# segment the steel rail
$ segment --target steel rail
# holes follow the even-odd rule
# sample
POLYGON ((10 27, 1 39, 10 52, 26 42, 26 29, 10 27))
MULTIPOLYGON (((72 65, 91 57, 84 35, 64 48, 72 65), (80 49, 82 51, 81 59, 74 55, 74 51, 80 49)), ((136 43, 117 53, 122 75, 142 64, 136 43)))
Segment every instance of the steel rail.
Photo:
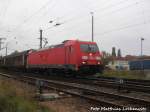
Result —
POLYGON ((78 78, 81 79, 85 79, 91 82, 88 83, 92 84, 92 83, 96 85, 109 87, 113 88, 117 88, 119 87, 120 89, 124 89, 128 90, 133 91, 145 92, 150 93, 150 81, 145 81, 148 83, 144 84, 142 79, 141 83, 140 80, 138 80, 139 82, 136 81, 136 82, 126 79, 112 78, 107 78, 101 77, 103 78, 99 77, 101 78, 78 78))

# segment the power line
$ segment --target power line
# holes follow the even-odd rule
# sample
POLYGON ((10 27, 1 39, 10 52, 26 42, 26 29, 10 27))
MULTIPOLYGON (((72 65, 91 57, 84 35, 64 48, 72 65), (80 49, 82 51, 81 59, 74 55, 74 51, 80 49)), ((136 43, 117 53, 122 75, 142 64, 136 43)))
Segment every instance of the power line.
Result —
POLYGON ((118 31, 130 28, 142 25, 146 24, 150 24, 150 21, 149 21, 145 23, 141 22, 143 23, 132 24, 121 27, 107 31, 105 32, 95 34, 97 35, 103 35, 116 31, 118 31))
POLYGON ((45 28, 44 31, 46 31, 53 28, 58 26, 69 22, 72 18, 71 19, 61 22, 59 22, 55 24, 52 26, 45 28))
MULTIPOLYGON (((67 23, 71 20, 71 21, 78 20, 76 17, 74 18, 72 18, 64 22, 61 23, 64 23, 62 24, 67 23)), ((117 5, 123 3, 122 1, 120 3, 119 1, 117 5)), ((45 28, 47 29, 51 29, 53 27, 47 27, 49 28, 45 28)), ((58 18, 54 19, 57 20, 59 18, 59 19, 62 17, 58 17, 58 18)), ((106 7, 102 9, 108 9, 108 7, 106 8, 106 7)), ((82 16, 79 17, 82 19, 82 16)), ((113 7, 116 6, 115 4, 113 7)), ((32 18, 34 16, 33 14, 32 18)), ((64 17, 66 16, 61 16, 64 17)), ((110 8, 112 8, 111 6, 110 8)), ((84 14, 83 16, 85 16, 84 14)), ((37 10, 37 12, 38 12, 38 11, 37 10)))
MULTIPOLYGON (((50 13, 51 9, 55 9, 54 8, 57 4, 57 2, 54 2, 52 6, 47 10, 49 11, 45 11, 45 13, 44 13, 37 18, 36 19, 36 20, 31 23, 33 24, 38 22, 39 24, 41 20, 41 17, 45 17, 47 14, 48 13, 50 13)), ((25 22, 26 23, 29 21, 25 22)), ((32 16, 32 18, 33 18, 33 17, 32 16)), ((30 20, 31 20, 31 19, 30 18, 30 20)), ((30 23, 30 25, 31 25, 31 24, 30 23)))
MULTIPOLYGON (((140 17, 142 17, 138 15, 139 13, 134 14, 137 15, 133 17, 135 18, 131 18, 128 20, 133 20, 134 19, 139 20, 140 17)), ((127 20, 127 19, 123 17, 124 18, 118 18, 119 21, 127 20)), ((103 23, 103 21, 101 20, 99 21, 97 21, 96 24, 100 23, 98 22, 103 23)), ((78 25, 77 23, 76 25, 70 27, 69 30, 71 27, 75 28, 74 27, 78 25)), ((135 22, 135 21, 136 20, 132 21, 135 22)), ((95 19, 97 19, 96 17, 95 19)), ((98 18, 99 18, 99 17, 98 16, 98 18)), ((141 20, 141 19, 140 18, 140 20, 141 20)), ((113 21, 112 22, 113 24, 113 21)))
MULTIPOLYGON (((81 18, 75 17, 74 17, 70 19, 63 22, 62 21, 63 25, 65 23, 69 23, 67 22, 72 21, 78 19, 76 20, 80 19, 84 19, 82 17, 86 15, 82 15, 82 16, 79 17, 81 18)), ((64 15, 53 20, 54 21, 58 19, 59 18, 59 19, 65 17, 66 14, 64 15)), ((49 27, 44 30, 47 30, 52 28, 54 27, 49 27)), ((121 3, 123 2, 118 2, 121 3)), ((127 1, 128 0, 126 0, 126 1, 127 1)), ((117 5, 118 5, 118 4, 117 3, 117 5)), ((105 9, 106 9, 106 8, 105 7, 105 9)), ((108 8, 107 7, 107 9, 108 9, 108 8)), ((89 14, 89 13, 88 12, 88 14, 89 14)))
MULTIPOLYGON (((113 23, 112 24, 116 21, 118 24, 118 20, 120 23, 122 22, 120 21, 124 21, 124 22, 123 22, 124 24, 119 24, 122 25, 126 24, 125 23, 126 22, 123 20, 126 20, 127 23, 131 22, 134 23, 136 21, 142 20, 141 21, 144 19, 140 17, 142 16, 138 15, 141 13, 135 13, 135 16, 131 16, 133 17, 131 18, 132 17, 128 18, 129 17, 125 18, 126 17, 116 18, 118 19, 114 18, 116 19, 109 24, 113 23)), ((103 23, 103 20, 99 20, 101 21, 96 21, 96 24, 101 23, 103 23)), ((144 20, 143 23, 146 23, 146 20, 144 20)), ((149 13, 149 12, 148 11, 148 13, 149 13)), ((104 20, 105 22, 105 19, 104 20)))
POLYGON ((147 24, 149 24, 150 21, 145 22, 147 23, 141 22, 142 23, 131 24, 124 26, 114 29, 109 30, 101 33, 95 33, 95 35, 103 35, 108 34, 115 31, 118 31, 130 28, 142 25, 147 24))
MULTIPOLYGON (((116 10, 112 11, 106 14, 112 14, 113 14, 117 12, 119 12, 125 9, 129 8, 134 5, 139 4, 139 2, 135 2, 132 4, 130 4, 122 8, 120 8, 116 10), (114 13, 112 13, 112 12, 113 12, 114 13)), ((141 2, 140 1, 140 3, 141 3, 141 2)), ((101 16, 100 15, 100 17, 101 17, 101 16)), ((99 18, 99 17, 98 16, 98 18, 99 18)))
MULTIPOLYGON (((142 3, 141 5, 141 9, 144 22, 146 23, 145 12, 143 6, 142 8, 142 3)), ((143 0, 139 0, 141 1, 143 0)))
MULTIPOLYGON (((84 17, 85 15, 80 16, 80 18, 76 16, 76 17, 74 17, 68 20, 67 21, 70 21, 70 20, 73 21, 74 20, 82 19, 82 17, 84 17)), ((127 0, 123 2, 118 2, 118 4, 116 4, 113 6, 114 7, 114 6, 118 6, 118 4, 120 4, 123 3, 129 0, 127 0)), ((105 7, 105 8, 104 7, 102 11, 105 11, 104 9, 107 9, 107 10, 113 7, 105 7)), ((89 12, 86 15, 89 15, 89 12)), ((96 11, 92 11, 96 13, 96 11)), ((59 19, 62 17, 59 17, 59 19)), ((99 11, 100 13, 101 11, 99 11)), ((63 16, 64 17, 64 16, 63 16)), ((66 22, 66 21, 65 21, 66 22)), ((64 23, 64 22, 63 23, 64 23)))
POLYGON ((2 6, 4 7, 2 9, 1 7, 0 18, 4 17, 6 13, 10 3, 10 0, 6 0, 8 1, 2 1, 4 2, 2 6))
POLYGON ((15 29, 16 29, 21 26, 25 23, 27 22, 36 15, 48 5, 54 1, 55 0, 50 0, 47 2, 39 9, 27 18, 21 23, 18 25, 17 26, 15 29))
MULTIPOLYGON (((109 14, 115 14, 113 13, 119 12, 125 9, 129 8, 134 5, 138 4, 138 2, 134 2, 133 4, 130 4, 122 8, 120 8, 116 10, 114 10, 110 12, 105 14, 105 13, 102 15, 98 17, 103 17, 104 19, 104 15, 109 15, 107 14, 111 15, 109 14)), ((73 18, 70 19, 63 22, 62 21, 63 25, 65 23, 71 22, 76 20, 83 19, 83 18, 81 17, 86 16, 84 15, 82 16, 81 15, 79 19, 79 17, 73 18)), ((47 28, 45 29, 47 30, 52 28, 54 27, 49 27, 47 28)), ((118 2, 118 4, 123 3, 125 2, 118 2)), ((93 12, 96 13, 100 13, 98 12, 93 12)), ((113 7, 116 6, 115 4, 113 7)), ((105 8, 104 7, 104 9, 105 9, 105 8)), ((103 9, 103 11, 104 11, 104 10, 103 9)), ((101 11, 100 10, 100 12, 101 12, 101 11)))
POLYGON ((105 7, 103 7, 100 9, 94 10, 94 12, 98 12, 96 11, 100 12, 108 10, 117 6, 119 6, 123 4, 123 6, 126 2, 127 4, 129 0, 121 0, 123 1, 115 2, 113 5, 113 3, 105 7))
MULTIPOLYGON (((64 24, 77 20, 83 19, 84 18, 80 18, 77 16, 78 17, 74 17, 64 21, 58 23, 62 24, 60 25, 64 24)), ((48 27, 44 29, 46 31, 55 27, 57 25, 53 25, 53 26, 48 27)), ((88 14, 89 16, 89 13, 88 14)), ((84 16, 85 16, 85 15, 84 14, 84 16)), ((81 17, 82 17, 82 16, 81 15, 81 17)))
MULTIPOLYGON (((70 18, 72 19, 69 21, 68 20, 64 22, 62 22, 62 24, 70 22, 72 22, 72 20, 79 20, 77 18, 75 19, 70 18)), ((49 27, 51 28, 55 27, 53 26, 54 27, 49 27)), ((81 16, 80 18, 82 18, 81 16)), ((119 8, 119 10, 120 10, 120 9, 119 8)), ((118 11, 117 10, 117 12, 118 12, 118 11)))
MULTIPOLYGON (((103 17, 104 19, 105 16, 103 15, 107 15, 114 14, 117 12, 121 12, 121 11, 131 7, 132 6, 136 5, 140 3, 143 3, 141 2, 135 2, 132 4, 130 4, 126 6, 112 11, 107 13, 105 13, 100 16, 98 16, 102 18, 103 17)), ((98 11, 94 11, 95 14, 96 12, 96 14, 106 10, 103 9, 109 9, 115 7, 113 6, 118 6, 120 4, 122 4, 128 1, 129 0, 126 0, 124 1, 117 2, 119 3, 117 5, 115 4, 111 7, 106 7, 102 9, 104 10, 98 11)))
MULTIPOLYGON (((104 18, 104 15, 110 15, 111 13, 111 15, 116 13, 117 12, 122 12, 120 11, 124 10, 128 8, 132 8, 131 7, 136 5, 140 3, 141 2, 135 2, 132 4, 130 4, 124 7, 122 7, 118 9, 111 11, 107 13, 102 14, 100 17, 103 16, 104 18)), ((98 11, 97 13, 99 13, 98 11)))
MULTIPOLYGON (((53 9, 57 5, 57 2, 54 2, 53 5, 49 9, 51 11, 50 9, 53 9)), ((46 8, 44 6, 38 10, 40 10, 41 9, 42 10, 42 8, 46 8)), ((32 17, 35 16, 36 14, 32 14, 32 17)), ((20 26, 25 23, 24 21, 22 24, 20 24, 20 26)), ((30 20, 30 18, 28 19, 28 21, 26 21, 26 23, 30 20)), ((17 29, 19 27, 19 25, 15 29, 17 29)), ((37 21, 39 18, 36 19, 37 21)), ((28 28, 29 31, 30 29, 28 28)), ((44 13, 43 16, 44 16, 44 13)), ((38 23, 39 23, 39 20, 38 23)), ((46 4, 45 5, 46 6, 46 4)), ((38 13, 38 11, 37 12, 38 13)), ((31 19, 33 19, 31 18, 31 19)), ((54 1, 54 0, 53 0, 54 1)), ((51 2, 52 2, 52 1, 51 2)), ((34 21, 35 22, 35 21, 34 21)))
MULTIPOLYGON (((124 1, 129 1, 127 0, 123 0, 121 1, 117 0, 117 2, 113 2, 111 0, 104 2, 102 2, 100 3, 99 1, 100 4, 94 3, 93 7, 96 7, 100 5, 101 4, 105 4, 108 3, 106 4, 110 3, 112 3, 103 7, 102 8, 102 9, 106 9, 113 5, 114 6, 118 5, 122 3, 124 3, 124 1), (118 1, 119 1, 119 2, 118 3, 118 1), (95 4, 96 4, 96 5, 95 6, 95 4)), ((93 0, 92 1, 91 3, 87 3, 91 5, 92 5, 93 0)), ((87 1, 88 0, 86 0, 86 1, 87 1)))

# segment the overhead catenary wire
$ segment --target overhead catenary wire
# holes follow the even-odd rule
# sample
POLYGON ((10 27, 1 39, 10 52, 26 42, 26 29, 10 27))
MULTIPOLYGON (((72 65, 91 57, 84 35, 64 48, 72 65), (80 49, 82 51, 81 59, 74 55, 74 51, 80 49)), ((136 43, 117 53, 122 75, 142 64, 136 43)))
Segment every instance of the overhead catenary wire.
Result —
POLYGON ((144 23, 146 22, 141 22, 139 23, 131 24, 119 27, 119 28, 112 29, 105 32, 103 32, 95 35, 102 35, 110 33, 116 31, 120 31, 121 30, 130 28, 142 25, 147 24, 149 24, 149 22, 144 23))
MULTIPOLYGON (((121 31, 127 29, 134 28, 138 26, 145 25, 145 23, 141 22, 140 23, 132 24, 127 25, 123 26, 113 29, 105 31, 106 32, 98 33, 96 31, 95 36, 99 36, 106 35, 112 33, 116 31, 116 32, 121 31)), ((146 24, 150 24, 150 21, 147 21, 146 24)), ((82 34, 80 35, 84 35, 86 34, 82 34)), ((63 31, 62 33, 64 33, 63 31)), ((79 31, 80 31, 80 30, 79 29, 79 31)), ((70 32, 69 33, 70 35, 70 32)), ((66 33, 65 32, 65 34, 66 34, 66 33)), ((68 33, 67 32, 67 34, 68 34, 68 33)))
MULTIPOLYGON (((99 2, 99 4, 95 3, 94 4, 92 3, 94 1, 92 0, 93 1, 88 3, 89 4, 93 7, 99 7, 100 4, 103 4, 104 7, 101 7, 101 9, 109 9, 111 6, 111 8, 115 6, 117 6, 121 4, 123 4, 127 1, 129 0, 117 0, 116 2, 112 2, 111 0, 104 2, 99 2), (104 5, 105 3, 106 5, 107 6, 104 5)), ((88 0, 86 0, 86 1, 87 1, 88 0)))
MULTIPOLYGON (((129 8, 132 8, 132 6, 135 6, 141 2, 135 2, 133 3, 128 5, 124 7, 119 8, 111 11, 103 14, 100 16, 98 17, 102 17, 103 16, 104 18, 104 15, 109 15, 109 16, 113 14, 117 14, 115 13, 120 12, 129 8)), ((97 14, 101 12, 95 12, 97 14)))
MULTIPOLYGON (((137 21, 137 20, 141 20, 141 19, 139 15, 138 16, 134 16, 134 18, 131 19, 129 19, 132 20, 132 21, 130 21, 130 23, 129 22, 128 20, 126 23, 124 23, 122 25, 117 25, 117 26, 120 26, 119 28, 121 27, 127 26, 125 24, 128 23, 132 25, 132 23, 134 23, 135 22, 135 19, 137 21), (134 21, 133 21, 134 20, 134 21)), ((110 32, 112 29, 111 30, 108 30, 104 32, 105 33, 105 32, 110 32)), ((81 28, 80 29, 78 29, 78 31, 81 31, 83 28, 82 29, 81 28)), ((147 23, 144 22, 139 22, 144 24, 144 23, 147 24, 147 23)), ((122 20, 120 18, 119 19, 121 22, 122 20)), ((97 22, 99 21, 96 22, 96 24, 98 24, 97 22)), ((126 20, 125 18, 123 20, 126 20)), ((69 27, 68 29, 70 29, 69 27)), ((115 28, 118 29, 118 28, 115 28)), ((136 24, 138 24, 136 23, 136 24)), ((101 21, 102 22, 102 21, 101 21)), ((129 25, 130 26, 130 25, 129 25)), ((138 25, 137 25, 138 26, 138 25)), ((86 27, 87 28, 87 27, 86 27)), ((85 29, 85 28, 84 28, 85 29)))
MULTIPOLYGON (((101 17, 101 18, 105 18, 106 15, 110 16, 110 13, 112 15, 112 14, 115 14, 116 12, 121 12, 123 10, 127 9, 127 8, 131 8, 132 6, 134 6, 142 2, 137 2, 137 1, 124 7, 121 7, 122 8, 117 9, 107 13, 105 13, 102 15, 101 16, 98 16, 99 19, 101 17), (105 15, 105 16, 104 15, 105 15)), ((76 18, 71 18, 70 20, 66 20, 66 21, 62 22, 64 24, 64 23, 72 22, 76 20, 83 19, 81 16, 80 18, 76 17, 76 18)), ((51 26, 45 29, 45 30, 48 30, 54 28, 55 26, 51 26)), ((96 13, 95 15, 100 12, 93 12, 96 13)), ((97 19, 97 18, 94 18, 97 19)), ((75 24, 78 25, 78 24, 75 24)), ((88 14, 89 14, 89 13, 88 14)), ((84 15, 85 16, 85 15, 84 15)), ((72 26, 71 26, 72 27, 72 26)))
MULTIPOLYGON (((107 10, 110 8, 111 8, 118 5, 119 4, 124 3, 122 0, 121 2, 117 2, 118 4, 112 6, 112 7, 108 7, 108 6, 103 8, 103 11, 107 10), (104 10, 104 9, 105 9, 106 10, 104 10)), ((67 23, 71 20, 72 21, 78 20, 79 18, 77 17, 75 17, 70 19, 64 22, 67 23)), ((59 17, 53 20, 54 21, 58 19, 58 18, 61 19, 61 17, 59 17)), ((80 19, 82 19, 83 16, 86 16, 84 15, 79 17, 81 18, 80 19)), ((48 27, 50 28, 45 28, 47 29, 51 29, 53 27, 48 27)), ((118 12, 120 11, 116 11, 114 12, 118 12)), ((127 0, 124 2, 129 1, 127 0)), ((62 22, 63 24, 65 23, 63 22, 62 22)), ((64 17, 66 16, 61 16, 64 17)), ((96 11, 95 13, 97 13, 96 11)), ((134 5, 134 4, 133 3, 133 5, 134 5)), ((129 7, 129 6, 128 5, 128 7, 129 7)), ((125 6, 125 8, 126 8, 126 7, 125 6)), ((119 8, 119 10, 120 10, 120 9, 119 8)), ((101 11, 100 10, 100 12, 101 12, 101 11)), ((110 13, 111 13, 111 12, 110 11, 110 13)), ((88 13, 87 12, 87 14, 88 14, 88 13)))
MULTIPOLYGON (((81 19, 84 19, 81 17, 83 17, 89 14, 89 12, 87 12, 87 13, 81 16, 80 15, 80 19, 78 15, 75 17, 70 18, 72 19, 66 20, 64 20, 66 21, 62 23, 68 23, 69 21, 73 21, 81 19)), ((60 17, 58 17, 60 20, 62 17, 66 17, 64 16, 60 17)), ((108 7, 104 7, 106 8, 103 8, 108 10, 108 7)), ((113 7, 119 5, 117 4, 113 6, 113 7)), ((122 3, 124 2, 119 2, 119 4, 122 3)), ((55 19, 53 20, 55 21, 57 19, 58 18, 55 19)), ((46 30, 50 28, 52 27, 47 28, 46 30)), ((124 1, 126 2, 128 0, 124 1)), ((113 8, 111 7, 109 7, 109 8, 113 8)), ((95 10, 94 13, 96 13, 95 10)), ((104 11, 105 10, 103 10, 103 11, 104 11)))
POLYGON ((4 19, 8 9, 11 2, 11 0, 6 0, 5 2, 4 0, 5 4, 3 5, 3 9, 1 9, 0 16, 3 20, 4 19))
MULTIPOLYGON (((123 8, 120 9, 125 9, 137 4, 139 3, 136 2, 134 3, 130 5, 130 4, 127 6, 123 8)), ((118 9, 114 11, 113 10, 113 14, 116 12, 120 12, 122 10, 118 9)), ((51 29, 55 27, 55 25, 50 27, 49 27, 44 30, 46 30, 51 29)), ((62 24, 67 23, 72 21, 68 21, 67 19, 67 21, 60 23, 62 24)), ((70 20, 74 20, 72 17, 70 20)), ((120 3, 121 3, 121 2, 120 1, 120 3)), ((111 12, 110 11, 110 13, 111 13, 111 12)))
MULTIPOLYGON (((103 10, 93 10, 94 14, 95 13, 107 10, 119 5, 120 4, 122 4, 128 1, 129 0, 125 0, 124 2, 124 0, 120 2, 115 3, 115 6, 113 3, 113 6, 109 7, 108 6, 103 8, 101 9, 103 10)), ((77 15, 74 19, 72 18, 71 20, 74 20, 78 18, 79 20, 80 18, 88 14, 90 13, 88 11, 85 15, 81 16, 80 17, 79 19, 79 16, 77 18, 77 15)), ((60 16, 59 19, 61 18, 60 16)))
MULTIPOLYGON (((74 16, 73 18, 70 18, 70 19, 66 20, 65 21, 59 22, 55 24, 53 26, 51 26, 44 29, 44 31, 50 30, 48 30, 53 28, 59 25, 55 25, 59 23, 61 26, 62 24, 69 23, 69 22, 72 22, 72 20, 75 20, 74 16)), ((78 18, 78 17, 77 18, 78 18)), ((83 18, 82 18, 83 19, 83 18)), ((79 19, 78 20, 79 20, 79 19)))
MULTIPOLYGON (((26 20, 30 19, 30 17, 34 17, 32 16, 36 15, 36 13, 32 15, 27 19, 23 21, 28 21, 26 20)), ((39 9, 40 10, 45 7, 46 3, 44 6, 39 9)), ((117 5, 122 3, 122 1, 121 2, 117 2, 119 3, 115 5, 117 5)), ((110 7, 105 7, 104 10, 106 8, 107 9, 110 7)), ((115 6, 114 4, 113 8, 115 6)), ((128 0, 124 0, 126 1, 128 0)), ((37 12, 39 12, 38 10, 37 12)))
MULTIPOLYGON (((63 15, 59 17, 56 17, 56 18, 49 20, 55 22, 56 22, 56 21, 61 19, 62 21, 62 19, 67 17, 67 15, 69 15, 74 12, 75 10, 76 12, 76 9, 74 9, 73 12, 71 11, 70 11, 63 15)), ((73 17, 69 19, 70 20, 77 18, 79 17, 77 16, 78 17, 73 17)), ((61 24, 66 23, 66 21, 69 21, 67 20, 63 21, 65 22, 60 22, 63 23, 61 24)), ((47 14, 43 14, 42 17, 43 17, 47 14)), ((47 29, 51 28, 49 27, 50 28, 45 28, 47 29)), ((78 15, 80 13, 79 11, 78 15)), ((39 18, 38 17, 38 19, 39 19, 39 18)), ((35 21, 34 20, 34 22, 35 22, 35 21)))
POLYGON ((114 29, 112 29, 108 31, 100 33, 96 33, 95 35, 103 35, 116 31, 118 31, 130 28, 142 25, 149 24, 150 24, 150 20, 148 21, 145 23, 146 22, 142 23, 144 22, 133 24, 132 24, 124 26, 114 29))
MULTIPOLYGON (((144 8, 142 4, 142 2, 140 6, 142 14, 144 22, 146 23, 145 13, 144 8)), ((144 0, 139 0, 142 1, 144 0)))
POLYGON ((50 0, 47 2, 39 9, 27 18, 22 22, 15 27, 13 31, 18 30, 21 26, 29 21, 36 15, 41 11, 47 7, 48 5, 54 1, 56 0, 50 0))
MULTIPOLYGON (((31 26, 32 28, 31 24, 35 24, 36 23, 40 24, 40 22, 43 18, 41 17, 44 17, 49 13, 53 10, 51 9, 55 9, 54 8, 57 4, 57 2, 53 2, 53 4, 51 4, 51 5, 48 9, 48 11, 44 11, 43 13, 39 14, 41 13, 36 14, 40 16, 36 18, 37 19, 33 21, 33 18, 34 20, 36 15, 31 18, 30 21, 27 21, 26 24, 30 24, 29 28, 28 28, 29 30, 31 26)), ((24 24, 25 24, 25 23, 24 22, 24 24)))
MULTIPOLYGON (((58 17, 56 18, 51 21, 55 21, 59 19, 60 21, 61 19, 66 17, 66 15, 70 15, 68 13, 66 14, 62 15, 64 16, 58 17)), ((74 20, 79 19, 77 15, 76 17, 73 17, 70 19, 69 20, 74 20)), ((119 5, 117 4, 125 3, 123 2, 117 2, 116 5, 113 6, 113 7, 119 5)), ((109 6, 105 7, 102 9, 105 10, 103 9, 107 10, 105 9, 109 10, 107 9, 112 8, 112 7, 107 7, 109 6)), ((83 19, 81 17, 83 17, 88 14, 90 13, 88 12, 84 15, 80 16, 81 19, 83 19)), ((51 28, 50 26, 49 28, 45 28, 47 29, 51 28)), ((74 12, 69 12, 72 13, 74 12)), ((126 1, 125 0, 125 2, 126 2, 126 1)), ((66 24, 66 21, 65 22, 66 24)), ((63 21, 63 23, 64 23, 64 22, 63 21)), ((67 21, 68 21, 68 20, 67 20, 67 21)))
POLYGON ((66 23, 67 23, 67 22, 66 21, 66 23))
POLYGON ((16 29, 21 26, 25 23, 27 22, 36 15, 47 6, 55 0, 50 0, 47 2, 40 8, 35 12, 32 14, 21 23, 18 25, 17 26, 15 29, 16 29))

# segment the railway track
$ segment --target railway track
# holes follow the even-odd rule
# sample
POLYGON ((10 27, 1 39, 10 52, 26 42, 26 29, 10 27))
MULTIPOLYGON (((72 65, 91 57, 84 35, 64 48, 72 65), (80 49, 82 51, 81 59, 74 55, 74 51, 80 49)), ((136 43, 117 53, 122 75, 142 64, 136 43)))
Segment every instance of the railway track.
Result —
POLYGON ((125 83, 138 85, 149 86, 150 84, 150 80, 146 80, 132 79, 119 78, 111 77, 107 77, 101 76, 98 78, 94 78, 92 79, 103 81, 110 81, 114 82, 116 80, 121 80, 119 79, 124 80, 125 83))
POLYGON ((142 92, 150 93, 150 81, 145 81, 145 82, 144 84, 144 80, 132 80, 128 79, 112 78, 107 78, 102 77, 98 78, 87 78, 87 80, 91 81, 93 84, 101 86, 102 85, 106 87, 114 88, 124 90, 128 90, 128 92, 131 91, 129 92, 133 91, 142 92))
POLYGON ((150 95, 147 95, 140 97, 132 95, 125 94, 123 93, 119 93, 113 89, 107 89, 105 88, 92 85, 83 84, 74 82, 68 82, 53 80, 48 79, 48 80, 35 77, 24 76, 20 76, 20 77, 14 75, 4 74, 1 73, 0 75, 1 75, 5 77, 12 78, 16 80, 20 80, 20 81, 35 85, 36 81, 39 80, 45 83, 44 86, 45 88, 49 89, 53 89, 74 95, 79 96, 86 99, 91 100, 98 103, 114 107, 121 108, 121 109, 130 107, 135 108, 143 107, 147 108, 147 110, 149 110, 150 104, 150 95))
POLYGON ((136 92, 134 91, 139 92, 143 92, 150 93, 150 80, 145 80, 129 79, 125 79, 110 77, 102 77, 102 76, 97 78, 93 77, 78 77, 74 78, 70 77, 62 77, 61 78, 62 74, 57 74, 56 76, 54 75, 50 76, 52 75, 46 75, 42 74, 42 75, 38 73, 26 73, 14 72, 15 74, 17 73, 18 75, 23 74, 25 76, 34 76, 39 78, 50 79, 70 82, 79 83, 94 85, 96 85, 102 87, 112 88, 120 90, 124 90, 130 92, 136 92))
MULTIPOLYGON (((128 92, 143 92, 150 93, 150 81, 138 80, 123 79, 115 78, 108 78, 104 77, 94 78, 76 77, 77 78, 69 77, 59 77, 63 75, 59 74, 56 76, 49 76, 43 75, 45 76, 38 74, 30 74, 30 76, 34 76, 40 78, 49 79, 63 81, 71 82, 76 83, 80 83, 89 85, 93 85, 97 86, 102 87, 112 88, 118 90, 124 90, 128 92)), ((25 76, 27 75, 26 73, 25 76)))

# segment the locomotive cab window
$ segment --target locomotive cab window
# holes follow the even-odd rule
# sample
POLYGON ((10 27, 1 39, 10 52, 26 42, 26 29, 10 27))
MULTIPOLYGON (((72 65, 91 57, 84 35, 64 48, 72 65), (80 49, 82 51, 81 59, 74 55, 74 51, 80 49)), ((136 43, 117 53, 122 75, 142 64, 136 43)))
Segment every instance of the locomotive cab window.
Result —
POLYGON ((95 44, 81 44, 80 47, 83 52, 98 52, 99 50, 97 45, 95 44))

